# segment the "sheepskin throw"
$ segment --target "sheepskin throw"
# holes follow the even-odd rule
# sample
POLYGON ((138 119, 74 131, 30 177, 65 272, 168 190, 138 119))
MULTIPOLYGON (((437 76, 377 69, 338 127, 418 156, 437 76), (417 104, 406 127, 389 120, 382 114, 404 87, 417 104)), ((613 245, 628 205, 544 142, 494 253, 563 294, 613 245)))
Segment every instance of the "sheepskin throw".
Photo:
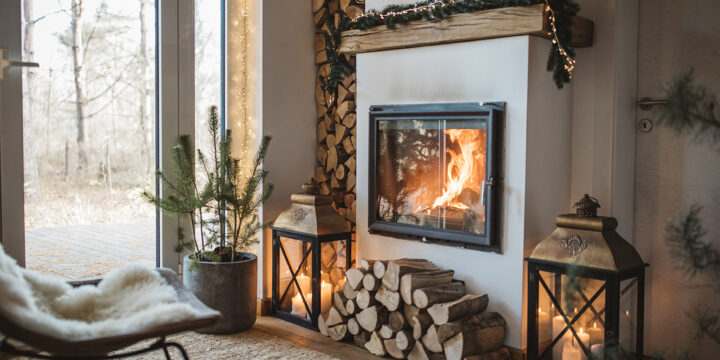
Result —
POLYGON ((4 316, 29 329, 49 336, 71 341, 85 340, 102 337, 132 333, 147 330, 166 323, 186 320, 195 317, 196 313, 189 305, 179 302, 175 290, 164 281, 155 270, 138 265, 130 265, 112 271, 96 286, 88 285, 74 288, 61 279, 54 276, 39 273, 21 268, 0 246, 0 311, 4 316))

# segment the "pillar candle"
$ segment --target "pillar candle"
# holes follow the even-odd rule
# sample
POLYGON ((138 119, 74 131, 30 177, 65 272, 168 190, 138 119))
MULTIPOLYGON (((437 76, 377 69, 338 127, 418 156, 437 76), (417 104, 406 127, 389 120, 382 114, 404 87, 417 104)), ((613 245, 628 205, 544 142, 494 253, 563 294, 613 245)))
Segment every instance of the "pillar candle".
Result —
POLYGON ((309 276, 307 276, 303 273, 296 277, 297 281, 301 291, 306 296, 311 293, 311 280, 309 276))
POLYGON ((634 333, 634 328, 629 308, 628 310, 627 308, 620 318, 619 338, 621 346, 627 349, 631 349, 635 347, 633 345, 634 333))
POLYGON ((574 341, 566 341, 562 349, 562 355, 561 360, 582 360, 582 354, 579 347, 575 344, 574 346, 574 341))
MULTIPOLYGON (((561 315, 553 316, 552 329, 553 341, 565 327, 565 321, 561 315)), ((564 344, 570 333, 568 330, 561 339, 557 342, 553 348, 553 360, 561 360, 564 344)))
POLYGON ((539 341, 549 341, 552 331, 549 314, 538 307, 538 327, 539 341))
POLYGON ((321 312, 323 313, 329 311, 330 307, 332 303, 332 285, 323 281, 321 284, 321 312))
POLYGON ((594 322, 593 327, 588 329, 587 333, 589 334, 590 338, 590 344, 591 348, 594 345, 599 344, 603 344, 604 342, 604 331, 602 328, 598 328, 597 326, 597 322, 594 322))
MULTIPOLYGON (((581 341, 583 346, 585 346, 585 348, 589 350, 591 349, 590 342, 590 335, 582 330, 584 328, 580 328, 577 334, 581 341)), ((587 360, 587 357, 582 349, 581 345, 576 341, 576 345, 575 345, 581 353, 582 354, 582 358, 583 360, 587 360)))
MULTIPOLYGON (((292 309, 291 313, 302 318, 306 317, 307 313, 307 310, 299 293, 296 296, 292 298, 292 309)), ((311 293, 306 296, 306 300, 307 298, 309 303, 311 298, 311 293)))

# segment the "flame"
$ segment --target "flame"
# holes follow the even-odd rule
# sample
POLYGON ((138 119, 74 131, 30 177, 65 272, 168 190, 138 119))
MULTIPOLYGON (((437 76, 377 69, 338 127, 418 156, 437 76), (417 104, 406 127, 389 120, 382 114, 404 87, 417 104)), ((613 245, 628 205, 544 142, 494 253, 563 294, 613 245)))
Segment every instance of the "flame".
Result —
POLYGON ((440 207, 453 207, 459 209, 467 209, 470 207, 457 199, 464 189, 470 189, 480 194, 482 193, 481 182, 484 177, 485 169, 485 164, 484 141, 480 130, 474 129, 449 129, 444 132, 449 136, 451 141, 459 146, 459 153, 448 147, 447 151, 450 159, 447 166, 447 174, 446 183, 442 195, 436 198, 433 204, 432 209, 440 207))

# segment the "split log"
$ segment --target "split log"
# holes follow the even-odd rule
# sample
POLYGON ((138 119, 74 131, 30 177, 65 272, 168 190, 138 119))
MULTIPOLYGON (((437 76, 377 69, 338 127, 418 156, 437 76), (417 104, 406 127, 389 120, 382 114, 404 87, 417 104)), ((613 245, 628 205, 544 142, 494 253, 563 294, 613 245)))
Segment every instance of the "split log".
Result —
POLYGON ((313 0, 312 3, 312 12, 314 13, 320 10, 324 6, 325 2, 325 0, 313 0))
POLYGON ((397 359, 405 359, 409 351, 405 350, 402 350, 398 348, 396 343, 396 339, 392 338, 394 339, 387 339, 383 341, 385 348, 387 352, 392 358, 397 359))
POLYGON ((356 318, 352 318, 348 319, 347 326, 348 330, 352 335, 356 335, 360 334, 361 330, 359 323, 358 323, 356 318))
POLYGON ((318 182, 323 182, 327 180, 329 180, 328 179, 323 167, 321 166, 317 166, 319 167, 315 167, 315 171, 314 172, 315 176, 315 180, 318 182))
POLYGON ((338 180, 342 180, 345 178, 346 172, 347 172, 345 167, 343 164, 339 164, 335 170, 334 172, 335 176, 338 180))
POLYGON ((332 146, 327 149, 327 157, 325 165, 327 173, 333 170, 337 167, 338 158, 337 153, 337 149, 333 146, 332 146))
POLYGON ((444 286, 423 288, 414 290, 413 293, 413 304, 423 309, 438 303, 443 303, 452 301, 458 299, 466 294, 464 283, 460 282, 452 282, 444 286))
POLYGON ((373 265, 373 273, 377 279, 382 279, 386 271, 387 261, 376 261, 373 265))
POLYGON ((372 293, 367 290, 368 289, 361 289, 357 294, 356 301, 356 305, 361 309, 366 309, 371 306, 375 304, 375 299, 372 293))
POLYGON ((352 20, 353 20, 364 14, 364 12, 360 7, 354 6, 349 6, 346 11, 346 15, 352 20))
MULTIPOLYGON (((350 128, 354 128, 354 127, 356 123, 357 116, 355 113, 351 113, 349 114, 348 114, 344 117, 342 122, 345 127, 350 128)), ((320 116, 322 115, 317 115, 320 116)))
POLYGON ((420 313, 414 317, 410 320, 410 324, 413 329, 413 339, 418 340, 426 333, 428 329, 433 323, 432 318, 428 314, 424 313, 420 313))
POLYGON ((385 324, 388 318, 388 311, 384 308, 380 306, 371 306, 361 311, 361 312, 356 315, 356 318, 361 327, 366 330, 372 332, 379 330, 382 325, 385 324))
POLYGON ((392 329, 388 324, 383 324, 378 331, 379 336, 384 339, 389 339, 394 337, 395 333, 392 329))
POLYGON ((322 143, 326 138, 328 136, 327 131, 323 122, 320 122, 317 124, 316 133, 318 143, 322 143))
POLYGON ((443 344, 438 341, 437 332, 437 325, 430 325, 427 329, 425 333, 421 338, 423 344, 428 351, 439 353, 443 351, 443 344))
POLYGON ((403 303, 403 312, 408 322, 414 317, 418 315, 421 312, 419 308, 413 305, 405 303, 404 305, 403 303))
POLYGON ((365 345, 365 348, 372 354, 377 356, 382 357, 386 355, 386 351, 383 343, 377 332, 372 332, 370 339, 365 345))
POLYGON ((487 307, 489 301, 487 294, 482 295, 466 295, 458 299, 451 302, 436 304, 428 308, 428 314, 432 317, 434 324, 439 325, 470 315, 484 311, 487 307))
POLYGON ((361 331, 357 334, 353 336, 353 341, 356 346, 362 347, 364 348, 366 343, 370 341, 371 335, 371 333, 366 331, 361 331))
POLYGON ((346 278, 347 276, 346 284, 349 284, 353 290, 357 290, 363 284, 363 280, 365 273, 361 268, 351 268, 346 271, 346 278))
POLYGON ((403 275, 400 280, 400 291, 403 301, 412 305, 413 298, 412 300, 413 291, 417 289, 446 284, 451 283, 454 274, 454 270, 439 270, 427 272, 411 273, 403 275))
POLYGON ((408 360, 445 360, 445 355, 441 353, 435 353, 429 352, 418 340, 415 344, 411 351, 408 355, 408 360))
POLYGON ((401 301, 399 292, 395 291, 388 290, 383 284, 375 294, 375 299, 386 307, 390 311, 396 311, 399 307, 401 301))
POLYGON ((328 328, 339 324, 343 324, 346 322, 346 318, 340 314, 340 313, 335 307, 331 307, 325 320, 325 323, 328 328))
POLYGON ((395 339, 397 346, 400 350, 410 350, 414 346, 415 340, 409 330, 401 330, 397 332, 395 339))
POLYGON ((463 331, 449 339, 443 344, 445 354, 448 360, 460 360, 471 355, 476 355, 496 350, 501 347, 505 336, 505 327, 494 327, 490 328, 481 328, 463 331))
POLYGON ((343 295, 348 299, 355 299, 358 293, 358 292, 353 289, 352 288, 348 282, 346 281, 344 285, 343 286, 343 295))
MULTIPOLYGON (((372 272, 373 264, 374 264, 376 260, 370 260, 362 259, 360 262, 360 267, 367 272, 372 272)), ((347 167, 347 163, 346 161, 346 165, 347 167)), ((354 169, 351 170, 354 171, 354 169)))
POLYGON ((349 316, 355 314, 358 310, 358 308, 356 304, 356 300, 350 299, 348 299, 345 304, 345 308, 349 316))
POLYGON ((340 0, 340 9, 344 12, 346 12, 347 7, 350 5, 351 1, 352 0, 340 0))
POLYGON ((323 145, 319 145, 317 150, 316 153, 316 157, 319 163, 323 165, 325 165, 327 162, 328 150, 327 146, 323 145))
POLYGON ((342 324, 334 326, 328 328, 328 333, 330 338, 335 341, 342 341, 348 338, 350 335, 347 330, 347 325, 343 324, 342 324))
POLYGON ((325 142, 329 148, 335 147, 337 145, 337 141, 338 141, 334 134, 327 134, 326 137, 325 142))
POLYGON ((322 27, 324 21, 324 17, 326 13, 326 9, 324 8, 323 8, 318 11, 318 12, 314 14, 313 18, 313 22, 316 28, 318 28, 322 27))
POLYGON ((346 183, 345 186, 346 191, 350 192, 351 191, 355 188, 356 182, 356 176, 354 172, 351 172, 347 177, 346 183))
POLYGON ((333 284, 338 284, 343 281, 344 281, 345 275, 345 271, 341 268, 333 268, 330 272, 330 279, 333 284))
POLYGON ((347 114, 355 109, 355 105, 354 101, 350 100, 346 100, 339 104, 336 111, 340 119, 344 119, 344 118, 347 114))
POLYGON ((499 328, 503 328, 503 334, 506 326, 506 321, 498 312, 485 312, 483 313, 477 314, 441 325, 435 327, 436 329, 437 341, 442 344, 452 337, 461 332, 472 329, 485 328, 483 329, 499 328))
POLYGON ((324 313, 319 315, 318 320, 318 326, 319 330, 323 335, 328 336, 328 328, 326 324, 327 314, 328 313, 324 313))
POLYGON ((343 294, 341 293, 343 292, 338 291, 333 294, 333 304, 335 308, 339 311, 341 315, 346 316, 350 315, 346 309, 345 304, 347 300, 343 294))
POLYGON ((366 273, 363 279, 363 286, 366 290, 371 291, 375 291, 379 288, 380 284, 380 280, 375 277, 373 273, 369 272, 371 273, 366 273))
POLYGON ((481 354, 477 355, 468 356, 463 360, 512 360, 512 355, 507 347, 503 347, 499 349, 494 351, 481 354))
POLYGON ((409 327, 405 317, 402 312, 396 311, 392 311, 389 315, 388 325, 396 332, 409 327))
POLYGON ((439 269, 432 262, 422 259, 400 259, 398 260, 389 261, 386 271, 382 278, 382 284, 391 291, 399 291, 400 279, 401 277, 408 273, 425 272, 439 269))

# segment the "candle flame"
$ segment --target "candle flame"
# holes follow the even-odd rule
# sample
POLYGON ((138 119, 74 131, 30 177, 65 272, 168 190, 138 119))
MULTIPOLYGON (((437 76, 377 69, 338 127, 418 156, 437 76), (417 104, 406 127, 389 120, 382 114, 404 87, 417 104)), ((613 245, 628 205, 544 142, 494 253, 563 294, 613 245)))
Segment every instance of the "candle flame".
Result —
POLYGON ((579 330, 579 334, 582 335, 583 333, 583 328, 580 328, 579 330))
POLYGON ((541 307, 538 307, 538 313, 541 313, 542 311, 541 307))
POLYGON ((630 316, 629 309, 627 309, 625 313, 625 314, 628 318, 630 316))
POLYGON ((593 325, 594 325, 594 328, 597 328, 597 325, 595 321, 593 325))

